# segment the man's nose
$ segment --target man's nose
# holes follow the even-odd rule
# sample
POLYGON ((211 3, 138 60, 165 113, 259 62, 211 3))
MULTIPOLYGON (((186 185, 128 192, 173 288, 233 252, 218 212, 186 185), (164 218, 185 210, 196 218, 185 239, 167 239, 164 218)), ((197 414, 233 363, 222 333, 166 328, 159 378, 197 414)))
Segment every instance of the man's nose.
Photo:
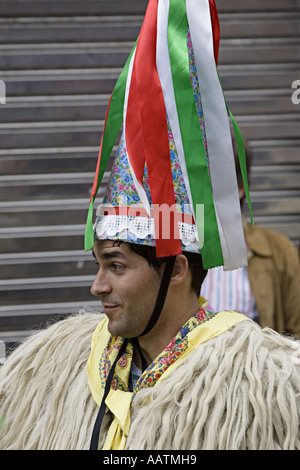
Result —
POLYGON ((99 296, 103 294, 111 292, 111 286, 107 279, 107 278, 104 273, 100 268, 97 274, 91 287, 90 292, 95 296, 99 296))

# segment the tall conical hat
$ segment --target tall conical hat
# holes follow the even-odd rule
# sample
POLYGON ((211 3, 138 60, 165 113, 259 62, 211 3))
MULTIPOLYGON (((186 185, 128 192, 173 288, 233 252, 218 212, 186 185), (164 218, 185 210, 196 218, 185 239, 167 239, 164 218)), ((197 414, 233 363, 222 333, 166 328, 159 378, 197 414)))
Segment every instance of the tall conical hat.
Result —
POLYGON ((91 197, 85 236, 85 250, 93 248, 95 237, 99 239, 121 239, 128 242, 155 246, 157 257, 173 256, 184 251, 201 252, 203 264, 206 269, 222 265, 227 269, 233 269, 247 264, 247 254, 242 223, 230 127, 230 118, 233 125, 250 213, 252 218, 251 203, 249 195, 243 138, 236 122, 229 110, 222 90, 217 69, 220 33, 218 16, 214 0, 149 0, 145 18, 138 38, 116 84, 108 106, 91 197), (97 219, 93 226, 94 203, 115 142, 123 123, 123 130, 121 140, 103 201, 97 212, 97 219))

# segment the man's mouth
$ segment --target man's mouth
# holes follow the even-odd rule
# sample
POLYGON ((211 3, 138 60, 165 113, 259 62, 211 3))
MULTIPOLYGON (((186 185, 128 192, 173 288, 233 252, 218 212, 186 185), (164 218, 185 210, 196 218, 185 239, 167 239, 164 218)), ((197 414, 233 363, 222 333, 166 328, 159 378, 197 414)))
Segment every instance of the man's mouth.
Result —
POLYGON ((119 306, 118 304, 114 304, 102 303, 103 309, 103 313, 108 314, 112 312, 119 306))

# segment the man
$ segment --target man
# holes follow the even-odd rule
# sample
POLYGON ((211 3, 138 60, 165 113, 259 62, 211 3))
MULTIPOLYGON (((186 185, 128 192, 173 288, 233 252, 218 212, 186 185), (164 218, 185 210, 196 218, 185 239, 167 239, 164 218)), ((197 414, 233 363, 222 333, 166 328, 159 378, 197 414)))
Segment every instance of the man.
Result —
POLYGON ((183 254, 177 256, 165 305, 156 326, 144 336, 140 336, 151 314, 163 267, 153 267, 142 255, 134 253, 129 245, 123 243, 117 248, 114 241, 96 241, 94 254, 101 265, 91 291, 102 298, 107 319, 99 323, 99 315, 83 313, 52 325, 49 329, 35 335, 16 350, 0 371, 1 385, 1 413, 6 419, 0 442, 1 449, 88 449, 101 398, 101 381, 107 377, 107 366, 112 365, 114 352, 122 345, 122 338, 110 337, 109 331, 138 337, 138 348, 133 340, 129 342, 126 354, 121 357, 106 405, 108 412, 104 415, 98 442, 99 449, 197 450, 204 449, 300 449, 298 430, 299 418, 300 356, 299 344, 268 330, 264 330, 241 314, 232 312, 212 313, 206 309, 204 300, 196 307, 196 293, 191 286, 192 274, 183 254), (189 309, 176 307, 182 303, 181 294, 189 301, 189 309), (129 285, 119 279, 125 276, 134 286, 129 285), (89 386, 86 371, 86 364, 88 357, 89 386), (150 297, 145 281, 153 292, 150 297), (141 377, 142 368, 148 366, 144 373, 141 377), (128 367, 132 360, 135 367, 128 367))
POLYGON ((199 294, 207 269, 220 265, 232 270, 245 263, 246 253, 234 166, 230 132, 224 99, 216 71, 218 26, 214 2, 150 0, 139 39, 112 95, 101 144, 86 231, 86 249, 92 249, 99 269, 91 290, 101 301, 105 318, 85 312, 53 325, 32 337, 14 352, 0 371, 0 413, 7 422, 1 432, 0 447, 4 449, 87 449, 130 450, 267 449, 299 449, 300 387, 300 345, 270 330, 264 330, 240 312, 228 311, 212 312, 199 294), (120 102, 122 97, 123 134, 103 201, 97 212, 96 222, 92 226, 93 205, 113 143, 120 102), (172 82, 165 81, 170 69, 174 72, 172 82), (200 95, 197 70, 205 93, 200 95), (166 56, 167 32, 172 36, 166 56), (190 120, 182 111, 188 105, 190 120), (217 164, 222 154, 222 165, 217 164))

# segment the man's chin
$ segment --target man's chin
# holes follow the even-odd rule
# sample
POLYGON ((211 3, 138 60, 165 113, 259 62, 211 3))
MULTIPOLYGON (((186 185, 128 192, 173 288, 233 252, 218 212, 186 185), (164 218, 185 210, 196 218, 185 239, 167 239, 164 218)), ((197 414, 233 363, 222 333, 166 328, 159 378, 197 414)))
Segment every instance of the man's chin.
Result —
POLYGON ((117 337, 121 337, 129 339, 136 337, 135 333, 132 329, 125 326, 121 325, 117 322, 113 320, 108 319, 108 330, 111 335, 117 337))
POLYGON ((113 320, 108 317, 108 330, 111 335, 117 337, 126 337, 127 329, 122 327, 119 322, 113 320))

